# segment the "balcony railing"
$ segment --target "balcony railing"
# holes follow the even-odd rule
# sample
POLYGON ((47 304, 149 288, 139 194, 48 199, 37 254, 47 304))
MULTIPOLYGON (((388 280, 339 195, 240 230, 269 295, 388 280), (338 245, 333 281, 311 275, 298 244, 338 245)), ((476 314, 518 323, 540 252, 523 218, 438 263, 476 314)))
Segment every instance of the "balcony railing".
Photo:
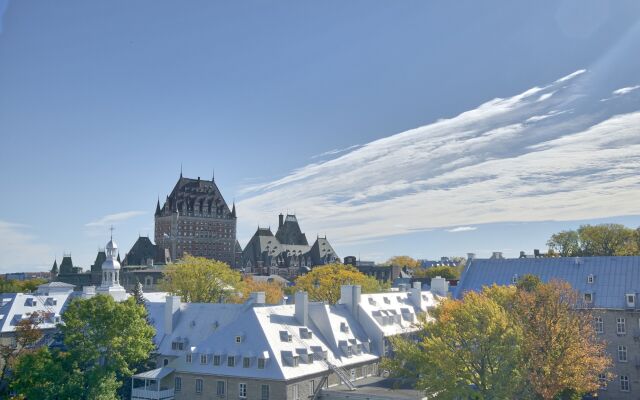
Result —
POLYGON ((132 400, 174 400, 174 388, 166 389, 158 391, 154 390, 138 389, 134 388, 132 391, 132 400))

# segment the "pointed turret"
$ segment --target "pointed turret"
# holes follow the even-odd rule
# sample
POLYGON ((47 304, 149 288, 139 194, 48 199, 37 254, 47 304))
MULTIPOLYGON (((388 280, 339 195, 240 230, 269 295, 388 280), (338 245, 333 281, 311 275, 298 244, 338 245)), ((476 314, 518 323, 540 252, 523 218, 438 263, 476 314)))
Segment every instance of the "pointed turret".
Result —
POLYGON ((215 169, 213 169, 212 172, 212 182, 215 182, 215 169))
POLYGON ((161 212, 159 200, 159 196, 158 198, 156 207, 155 216, 159 216, 161 212))
POLYGON ((55 259, 51 270, 51 274, 58 274, 58 268, 57 259, 55 259))
POLYGON ((236 209, 235 202, 233 202, 232 211, 231 213, 232 217, 236 218, 236 209))
POLYGON ((121 263, 121 260, 119 252, 118 251, 117 258, 118 263, 121 263))

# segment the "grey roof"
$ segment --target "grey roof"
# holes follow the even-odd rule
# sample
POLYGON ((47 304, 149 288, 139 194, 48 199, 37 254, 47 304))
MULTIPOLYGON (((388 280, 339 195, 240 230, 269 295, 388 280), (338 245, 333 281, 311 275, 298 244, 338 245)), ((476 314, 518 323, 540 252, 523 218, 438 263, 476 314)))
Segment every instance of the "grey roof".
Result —
POLYGON ((537 276, 544 282, 556 279, 565 281, 580 293, 592 293, 593 307, 599 308, 622 309, 626 308, 625 294, 640 294, 640 256, 611 256, 604 257, 531 258, 513 259, 473 259, 468 262, 455 293, 456 298, 461 298, 465 292, 481 290, 483 286, 488 286, 493 284, 506 285, 512 284, 512 279, 521 277, 526 274, 532 274, 537 276), (593 275, 593 283, 589 283, 588 276, 593 275))
POLYGON ((290 215, 290 214, 285 217, 284 222, 278 229, 276 233, 277 239, 283 244, 308 246, 308 242, 305 234, 301 232, 299 224, 295 215, 290 215))
POLYGON ((142 379, 161 379, 171 374, 175 369, 167 367, 163 367, 133 375, 133 378, 142 379))

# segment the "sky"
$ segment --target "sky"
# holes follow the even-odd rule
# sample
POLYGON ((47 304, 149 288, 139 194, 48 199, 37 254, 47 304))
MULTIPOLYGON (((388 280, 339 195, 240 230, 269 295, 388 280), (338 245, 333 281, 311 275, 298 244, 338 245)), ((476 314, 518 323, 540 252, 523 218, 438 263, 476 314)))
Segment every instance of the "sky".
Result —
POLYGON ((402 1, 244 1, 34 1, 0 0, 0 272, 45 270, 65 253, 71 253, 75 264, 87 269, 108 239, 111 224, 123 255, 140 235, 152 235, 156 199, 167 196, 182 170, 187 177, 214 177, 227 201, 238 204, 238 238, 244 246, 257 227, 276 226, 278 212, 295 212, 309 239, 326 235, 339 255, 378 261, 400 254, 430 259, 473 252, 482 257, 498 250, 515 257, 521 250, 543 249, 551 233, 585 224, 611 222, 640 227, 640 4, 636 1, 402 1))

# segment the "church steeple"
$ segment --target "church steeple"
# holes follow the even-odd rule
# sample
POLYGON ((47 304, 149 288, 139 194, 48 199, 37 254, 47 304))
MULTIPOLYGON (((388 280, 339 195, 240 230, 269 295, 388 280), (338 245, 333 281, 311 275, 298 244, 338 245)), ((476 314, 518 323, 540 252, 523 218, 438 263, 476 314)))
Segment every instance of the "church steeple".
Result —
POLYGON ((235 200, 233 203, 231 215, 235 218, 236 216, 236 211, 235 200))

